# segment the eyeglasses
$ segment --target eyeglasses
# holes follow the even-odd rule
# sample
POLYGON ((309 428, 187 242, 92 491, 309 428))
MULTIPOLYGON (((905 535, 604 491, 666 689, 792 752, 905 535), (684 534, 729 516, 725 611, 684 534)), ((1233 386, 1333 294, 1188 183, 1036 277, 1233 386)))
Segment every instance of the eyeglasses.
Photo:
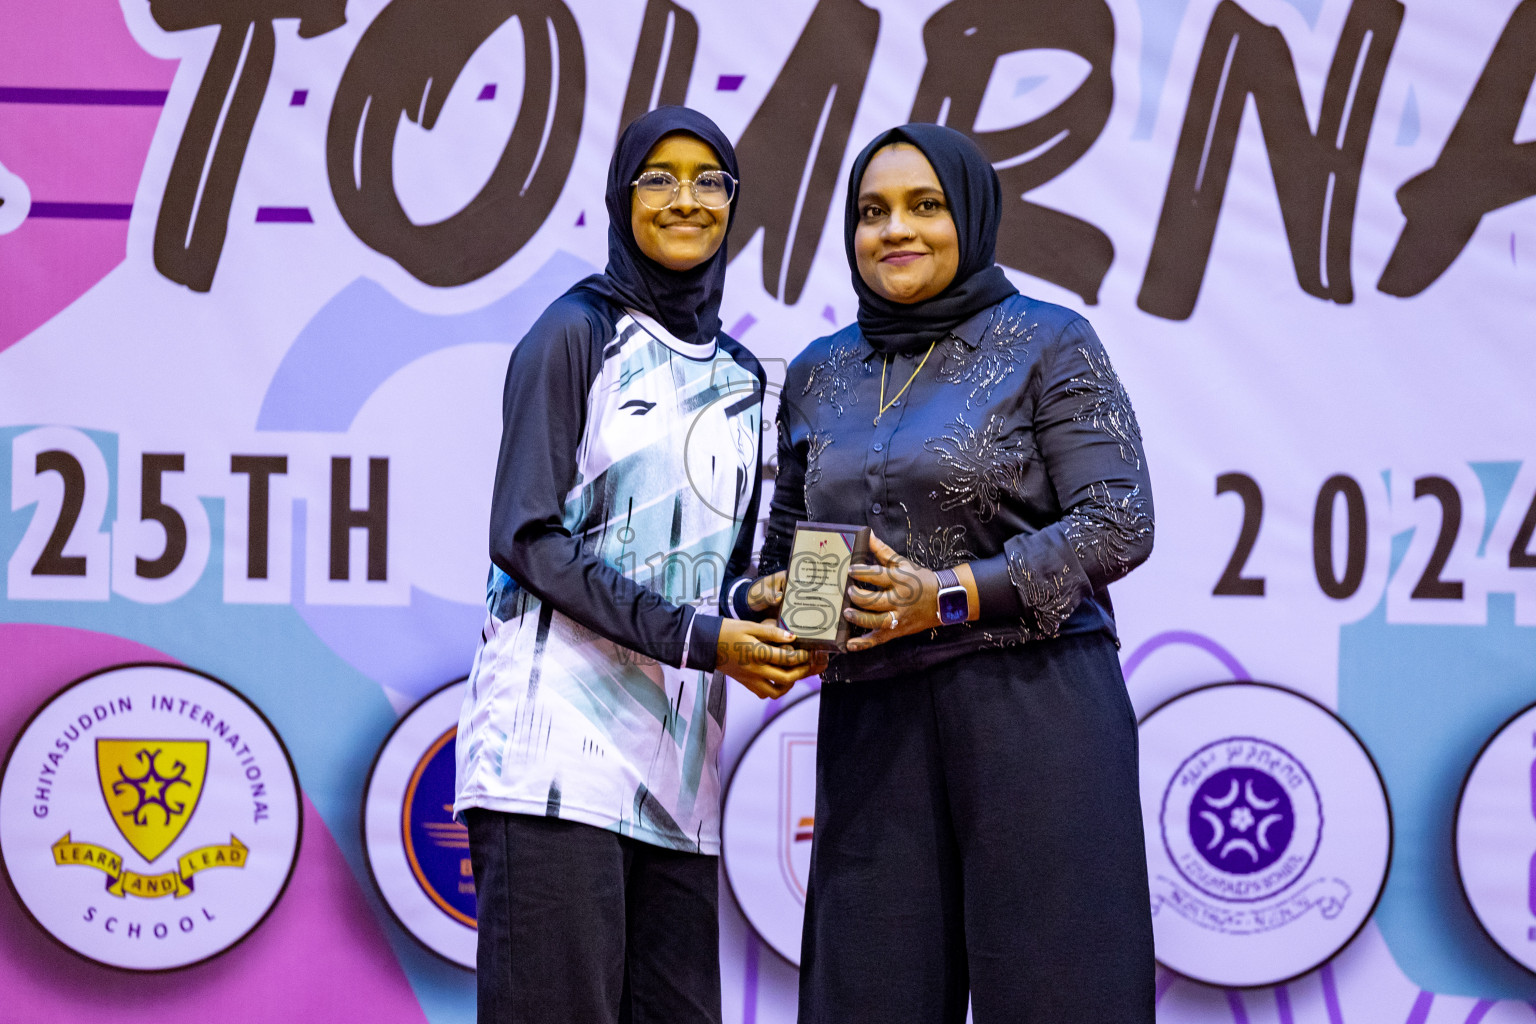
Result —
POLYGON ((666 209, 676 201, 682 185, 688 184, 697 203, 707 208, 718 209, 728 206, 734 195, 737 183, 735 178, 723 170, 708 170, 701 172, 692 180, 686 179, 681 181, 669 172, 658 170, 647 170, 631 183, 636 189, 636 195, 642 205, 655 210, 666 209))

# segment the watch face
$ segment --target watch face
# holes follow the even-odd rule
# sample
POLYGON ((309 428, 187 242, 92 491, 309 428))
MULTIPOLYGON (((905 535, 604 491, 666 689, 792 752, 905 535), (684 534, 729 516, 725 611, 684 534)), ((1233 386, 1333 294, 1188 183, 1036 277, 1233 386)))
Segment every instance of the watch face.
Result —
POLYGON ((952 624, 967 621, 969 613, 967 595, 963 587, 958 587, 941 590, 938 595, 938 611, 941 622, 945 624, 952 624))

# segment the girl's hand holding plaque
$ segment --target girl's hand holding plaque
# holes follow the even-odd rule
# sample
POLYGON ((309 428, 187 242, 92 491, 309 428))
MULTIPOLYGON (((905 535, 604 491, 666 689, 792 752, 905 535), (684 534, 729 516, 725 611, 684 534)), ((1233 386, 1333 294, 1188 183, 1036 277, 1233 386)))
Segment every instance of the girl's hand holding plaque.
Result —
POLYGON ((853 628, 843 612, 849 605, 847 594, 850 567, 855 564, 866 564, 869 559, 870 531, 868 527, 831 523, 799 522, 795 529, 778 621, 781 626, 797 635, 797 645, 811 650, 844 651, 853 628))

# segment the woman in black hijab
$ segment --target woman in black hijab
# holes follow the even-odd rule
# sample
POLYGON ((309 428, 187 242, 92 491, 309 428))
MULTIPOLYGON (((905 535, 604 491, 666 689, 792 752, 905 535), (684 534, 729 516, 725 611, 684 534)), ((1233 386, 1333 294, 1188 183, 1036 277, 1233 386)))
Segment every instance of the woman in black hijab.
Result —
MULTIPOLYGON (((725 210, 712 211, 700 198, 696 188, 679 189, 670 205, 657 210, 634 194, 640 172, 653 166, 648 160, 654 148, 670 136, 692 137, 709 148, 720 166, 713 169, 736 181, 738 174, 734 151, 728 139, 708 117, 686 107, 662 107, 638 118, 620 135, 608 172, 605 200, 609 221, 609 259, 604 273, 591 276, 573 286, 620 307, 638 309, 655 317, 675 336, 690 343, 707 342, 719 333, 719 313, 729 254, 723 244, 737 197, 731 182, 725 210), (695 211, 695 220, 717 217, 719 231, 707 256, 703 249, 671 257, 654 249, 648 251, 636 237, 637 215, 648 223, 671 213, 676 221, 687 222, 695 211), (678 203, 687 203, 690 195, 694 202, 686 211, 678 203)), ((642 230, 648 241, 656 233, 642 230)), ((653 165, 664 171, 662 159, 653 165)))
POLYGON ((608 176, 609 262, 605 273, 585 279, 552 304, 513 350, 504 391, 504 427, 492 502, 487 613, 457 731, 456 809, 468 826, 478 914, 478 1019, 496 1024, 644 1020, 709 1024, 720 1021, 716 885, 719 844, 718 754, 725 703, 723 671, 762 697, 777 697, 812 668, 783 629, 739 619, 750 611, 747 588, 724 589, 746 571, 758 505, 763 370, 746 350, 719 331, 719 310, 737 168, 730 143, 710 120, 691 110, 667 106, 637 119, 620 137, 608 176), (720 583, 721 597, 700 589, 720 583))
POLYGON ((1129 401, 1089 323, 1070 310, 1020 295, 993 261, 1002 201, 997 176, 973 142, 946 126, 910 124, 884 133, 858 154, 849 177, 845 236, 859 307, 857 323, 811 344, 790 366, 779 414, 779 469, 762 560, 763 572, 785 567, 795 522, 809 520, 869 526, 876 565, 857 570, 848 620, 865 631, 826 667, 821 695, 815 832, 802 952, 800 1024, 962 1022, 970 1002, 976 1023, 1139 1024, 1153 1021, 1152 936, 1137 781, 1136 726, 1119 665, 1114 621, 1106 586, 1148 557, 1153 512, 1140 435, 1129 401))

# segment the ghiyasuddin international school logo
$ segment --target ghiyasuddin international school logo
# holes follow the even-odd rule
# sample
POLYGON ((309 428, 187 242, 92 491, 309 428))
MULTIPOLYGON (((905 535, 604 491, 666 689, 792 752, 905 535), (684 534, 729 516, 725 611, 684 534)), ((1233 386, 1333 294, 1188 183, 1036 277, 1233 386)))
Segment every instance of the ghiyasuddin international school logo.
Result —
MULTIPOLYGON (((209 745, 207 740, 129 739, 96 738, 97 779, 104 799, 123 840, 146 862, 152 865, 179 839, 200 801, 207 775, 209 745)), ((123 857, 108 846, 76 841, 67 833, 51 846, 56 866, 84 866, 97 869, 108 875, 108 894, 144 898, 191 896, 196 874, 213 867, 244 868, 249 849, 232 833, 227 844, 216 844, 189 851, 176 860, 175 870, 147 875, 125 868, 123 857)))
POLYGON ((435 691, 404 715, 384 741, 373 766, 363 800, 363 828, 368 865, 385 904, 407 932, 434 953, 469 970, 475 968, 477 913, 467 829, 451 812, 455 794, 455 738, 467 683, 462 679, 435 691))
POLYGON ((225 951, 257 926, 280 897, 296 860, 301 823, 297 781, 286 750, 262 715, 229 686, 201 673, 165 665, 128 665, 93 674, 69 686, 40 708, 12 746, 0 786, 0 850, 6 875, 29 915, 56 939, 82 956, 114 967, 154 971, 186 966, 225 951))
POLYGON ((1353 733, 1331 712, 1300 694, 1267 684, 1231 683, 1199 688, 1164 704, 1145 718, 1140 729, 1142 801, 1158 958, 1166 967, 1197 980, 1225 986, 1273 985, 1312 970, 1344 948, 1368 919, 1384 885, 1390 855, 1391 823, 1385 792, 1373 761, 1353 733))

